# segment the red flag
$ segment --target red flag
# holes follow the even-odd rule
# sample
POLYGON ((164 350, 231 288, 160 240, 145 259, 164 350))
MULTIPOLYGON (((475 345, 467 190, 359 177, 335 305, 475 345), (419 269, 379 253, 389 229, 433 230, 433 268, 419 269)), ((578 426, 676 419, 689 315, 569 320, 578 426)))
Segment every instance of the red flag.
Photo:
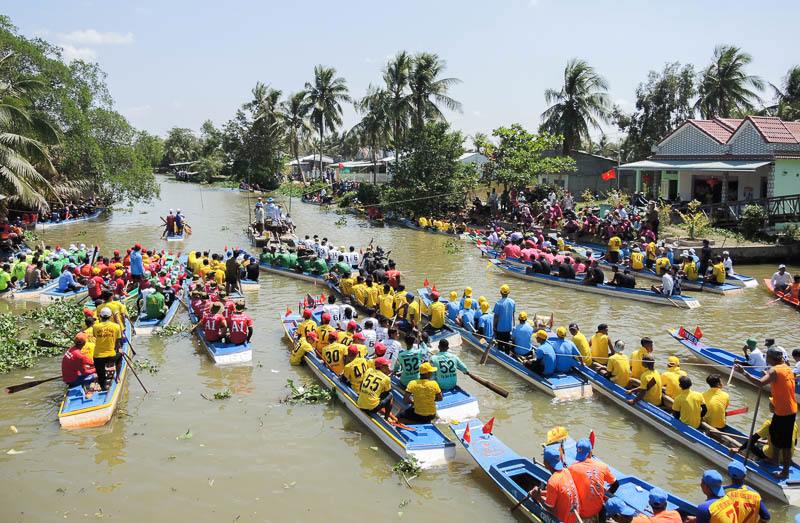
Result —
POLYGON ((496 417, 492 417, 482 428, 482 432, 485 434, 492 434, 493 426, 496 417))
POLYGON ((592 447, 594 447, 595 443, 595 434, 594 430, 591 430, 589 435, 589 439, 592 447))
POLYGON ((423 283, 423 287, 428 288, 430 284, 429 280, 426 277, 423 283))
POLYGON ((435 284, 434 284, 431 290, 431 292, 438 292, 435 284))
POLYGON ((482 245, 482 241, 480 239, 476 239, 475 242, 478 245, 482 245))
POLYGON ((306 296, 305 298, 304 296, 303 305, 305 307, 309 307, 308 298, 308 296, 306 296))
POLYGON ((292 311, 288 306, 286 310, 285 317, 286 317, 290 316, 292 313, 292 311))
POLYGON ((686 338, 687 333, 684 327, 682 326, 681 325, 678 331, 678 337, 681 338, 686 338))
POLYGON ((471 436, 469 423, 467 423, 467 425, 462 437, 462 441, 469 443, 471 443, 471 436))
POLYGON ((694 337, 698 339, 702 338, 703 334, 702 331, 699 326, 697 326, 694 332, 694 337))
POLYGON ((612 168, 602 173, 600 176, 603 181, 609 181, 616 178, 615 170, 612 166, 612 168))
POLYGON ((321 293, 320 298, 320 302, 323 303, 326 301, 326 297, 324 293, 321 293))

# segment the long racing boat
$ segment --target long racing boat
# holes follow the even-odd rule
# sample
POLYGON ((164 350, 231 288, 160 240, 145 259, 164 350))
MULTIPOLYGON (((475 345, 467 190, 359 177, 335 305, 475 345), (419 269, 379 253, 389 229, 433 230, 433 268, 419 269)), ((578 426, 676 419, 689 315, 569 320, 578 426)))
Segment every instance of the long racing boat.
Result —
MULTIPOLYGON (((195 333, 206 351, 213 360, 215 364, 220 365, 246 363, 252 361, 252 346, 251 342, 246 342, 242 344, 225 343, 217 341, 207 341, 201 328, 196 328, 195 333)), ((192 308, 187 286, 185 287, 183 299, 189 314, 190 320, 193 325, 198 323, 200 320, 195 314, 192 308)))
POLYGON ((59 226, 72 224, 97 219, 106 209, 104 208, 99 208, 85 216, 58 221, 44 221, 46 222, 39 221, 32 225, 36 228, 40 228, 45 229, 59 226))

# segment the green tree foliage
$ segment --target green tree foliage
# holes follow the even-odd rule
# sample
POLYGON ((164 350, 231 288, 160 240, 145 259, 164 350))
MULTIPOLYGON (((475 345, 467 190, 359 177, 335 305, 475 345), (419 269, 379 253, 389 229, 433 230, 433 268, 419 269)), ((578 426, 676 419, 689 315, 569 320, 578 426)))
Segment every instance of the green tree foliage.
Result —
POLYGON ((162 164, 165 166, 176 163, 194 161, 198 160, 201 153, 201 147, 200 140, 191 129, 175 127, 168 131, 167 137, 164 142, 164 155, 162 164))
POLYGON ((451 210, 460 210, 464 208, 468 191, 476 187, 479 177, 473 165, 467 165, 458 161, 459 157, 464 151, 462 145, 464 137, 460 132, 451 130, 446 122, 431 122, 409 134, 400 149, 401 162, 392 164, 390 169, 393 176, 393 183, 383 192, 382 199, 388 208, 405 213, 412 211, 416 214, 441 214, 451 210))
POLYGON ((783 80, 781 87, 770 84, 774 92, 776 100, 776 104, 768 108, 768 114, 776 115, 784 120, 791 121, 800 119, 800 66, 792 66, 783 80))
POLYGON ((570 172, 576 169, 575 162, 571 157, 552 154, 561 146, 562 138, 545 132, 537 134, 528 131, 518 124, 514 124, 510 127, 499 127, 492 132, 497 142, 497 146, 485 139, 477 143, 480 152, 488 157, 489 161, 484 166, 484 177, 486 182, 496 182, 512 187, 520 188, 536 184, 540 175, 550 173, 570 172))
MULTIPOLYGON (((288 96, 286 100, 281 104, 280 116, 285 127, 286 138, 292 158, 296 160, 298 167, 300 163, 300 153, 301 145, 306 142, 312 130, 310 123, 307 116, 308 107, 305 101, 306 94, 305 91, 300 91, 288 96)), ((306 183, 305 173, 300 169, 302 181, 306 183)))
POLYGON ((713 60, 700 75, 698 89, 699 98, 695 105, 704 119, 716 117, 727 118, 753 112, 756 104, 761 102, 757 92, 764 89, 764 82, 757 76, 748 75, 745 70, 752 60, 751 55, 742 51, 739 47, 728 45, 722 45, 715 48, 713 60))
POLYGON ((387 111, 390 107, 391 95, 388 91, 370 85, 366 96, 355 103, 356 109, 363 117, 349 132, 358 142, 358 144, 369 148, 371 160, 373 164, 373 182, 377 174, 377 153, 387 145, 390 133, 391 119, 387 111))
POLYGON ((342 125, 342 103, 351 101, 346 81, 343 77, 336 76, 337 72, 335 68, 318 65, 314 69, 314 78, 312 82, 306 82, 305 87, 307 110, 311 121, 319 133, 319 148, 320 162, 323 152, 325 129, 333 130, 342 125))
POLYGON ((137 152, 151 168, 156 168, 161 164, 164 154, 164 140, 158 136, 150 134, 145 131, 140 131, 136 134, 134 146, 137 152))
POLYGON ((600 122, 608 122, 611 114, 611 106, 607 95, 608 83, 585 60, 573 59, 565 66, 563 84, 559 90, 549 89, 545 90, 545 100, 550 106, 541 115, 543 122, 541 129, 551 134, 562 136, 562 154, 567 155, 572 150, 581 147, 582 143, 590 144, 589 127, 600 130, 600 122))
POLYGON ((624 113, 617 107, 614 111, 614 119, 618 127, 627 134, 622 148, 627 159, 645 158, 651 154, 651 148, 694 114, 692 101, 696 94, 694 69, 692 65, 683 66, 675 62, 666 64, 661 72, 650 71, 646 82, 639 84, 636 90, 635 112, 628 114, 624 113))
POLYGON ((410 92, 408 101, 412 116, 412 121, 415 128, 420 128, 426 121, 445 121, 441 106, 453 111, 461 112, 463 106, 448 94, 451 87, 460 83, 458 78, 440 78, 447 64, 437 54, 423 52, 413 56, 408 73, 408 85, 410 92))

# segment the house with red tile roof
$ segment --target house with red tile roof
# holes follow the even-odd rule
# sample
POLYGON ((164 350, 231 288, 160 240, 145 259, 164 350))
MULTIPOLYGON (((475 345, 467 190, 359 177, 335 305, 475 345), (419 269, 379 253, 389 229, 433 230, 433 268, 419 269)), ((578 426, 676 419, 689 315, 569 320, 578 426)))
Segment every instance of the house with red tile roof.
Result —
POLYGON ((731 202, 800 194, 800 122, 788 122, 775 117, 749 116, 743 119, 717 118, 706 120, 689 119, 653 147, 653 155, 644 160, 621 165, 619 169, 635 171, 636 176, 636 189, 648 194, 674 200, 687 201, 696 199, 703 203, 731 202))

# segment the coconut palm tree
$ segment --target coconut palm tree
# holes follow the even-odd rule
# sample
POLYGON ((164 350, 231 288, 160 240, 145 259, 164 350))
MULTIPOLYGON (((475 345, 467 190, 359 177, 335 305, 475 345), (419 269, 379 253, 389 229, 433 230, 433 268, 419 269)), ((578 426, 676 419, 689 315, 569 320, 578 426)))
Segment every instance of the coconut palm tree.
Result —
POLYGON ((726 117, 753 112, 756 103, 762 103, 757 93, 764 89, 764 81, 758 77, 746 74, 745 69, 752 61, 751 55, 742 51, 738 46, 722 45, 715 48, 714 56, 710 65, 700 73, 698 91, 699 97, 696 106, 703 118, 726 117))
POLYGON ((595 69, 582 59, 573 59, 567 63, 564 72, 564 81, 560 90, 549 89, 545 90, 545 100, 551 106, 541 114, 543 122, 542 129, 546 131, 563 137, 562 154, 567 155, 573 149, 579 147, 582 142, 590 143, 589 128, 600 129, 600 122, 609 122, 611 114, 611 106, 607 93, 608 83, 595 69))
POLYGON ((408 126, 411 112, 411 102, 409 88, 409 80, 412 64, 412 58, 407 52, 401 51, 392 59, 388 62, 383 74, 383 78, 388 96, 387 116, 391 119, 392 133, 392 143, 395 150, 395 157, 397 158, 397 150, 402 140, 402 136, 408 126))
POLYGON ((776 100, 776 104, 768 109, 771 114, 774 114, 785 120, 797 120, 800 116, 800 66, 797 65, 790 68, 786 76, 784 77, 783 84, 780 88, 772 84, 770 84, 774 92, 776 100))
POLYGON ((435 54, 424 52, 414 56, 409 74, 410 103, 412 115, 412 122, 415 127, 419 128, 423 126, 426 120, 446 121, 439 105, 452 111, 462 112, 462 104, 448 95, 449 89, 462 81, 456 78, 440 78, 447 64, 435 54))
POLYGON ((54 127, 33 109, 31 99, 46 86, 36 79, 16 78, 13 55, 9 53, 0 60, 0 188, 7 196, 7 202, 16 203, 45 212, 49 207, 47 201, 48 197, 59 198, 47 176, 56 174, 51 158, 48 146, 58 142, 58 135, 54 127))
POLYGON ((370 85, 366 96, 355 103, 356 110, 363 115, 362 119, 350 130, 350 134, 358 138, 359 144, 369 147, 373 165, 373 183, 377 182, 377 160, 376 156, 377 150, 386 144, 390 133, 391 124, 388 112, 391 107, 392 94, 385 90, 370 85))
POLYGON ((286 130, 289 147, 294 158, 304 184, 306 183, 305 174, 300 166, 299 153, 301 145, 308 137, 312 129, 307 117, 306 93, 303 90, 290 95, 281 105, 280 116, 283 120, 286 130))
POLYGON ((352 101, 344 77, 336 77, 336 72, 334 68, 317 65, 314 69, 314 81, 305 83, 306 102, 312 123, 318 129, 320 146, 319 153, 320 170, 322 170, 322 162, 323 146, 325 129, 333 130, 342 124, 342 103, 352 101))

